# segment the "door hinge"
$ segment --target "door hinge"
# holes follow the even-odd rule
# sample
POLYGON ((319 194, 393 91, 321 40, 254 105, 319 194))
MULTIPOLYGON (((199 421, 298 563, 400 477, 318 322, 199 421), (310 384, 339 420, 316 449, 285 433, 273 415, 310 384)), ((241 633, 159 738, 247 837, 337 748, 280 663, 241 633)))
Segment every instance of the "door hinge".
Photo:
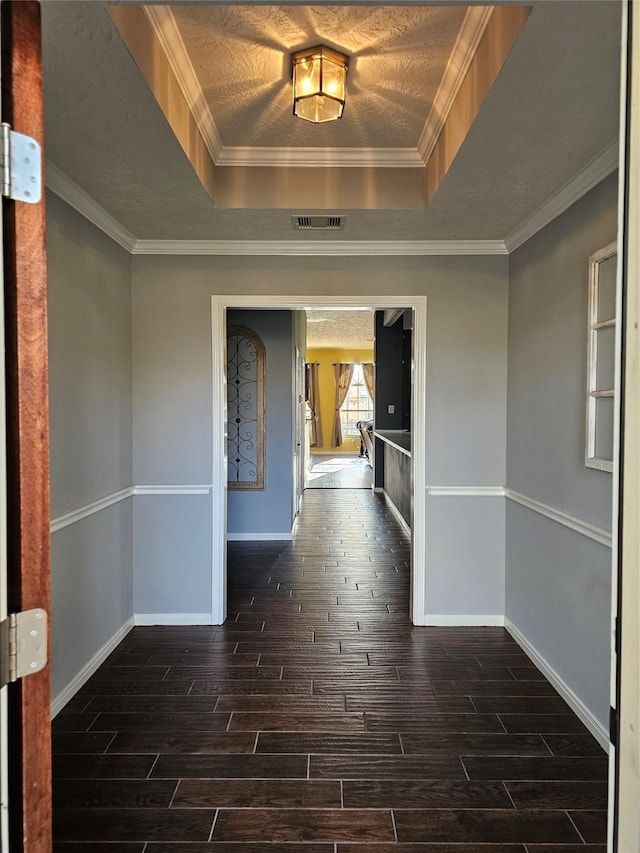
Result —
POLYGON ((610 707, 609 720, 609 735, 611 744, 616 748, 618 744, 618 718, 617 711, 614 707, 610 707))
POLYGON ((1 123, 1 130, 2 141, 1 150, 2 188, 2 196, 13 200, 34 204, 40 201, 42 193, 41 160, 41 149, 39 143, 30 137, 12 130, 9 124, 1 123))
POLYGON ((9 615, 0 625, 0 687, 24 677, 38 672, 46 666, 47 660, 47 615, 44 610, 38 608, 9 615))

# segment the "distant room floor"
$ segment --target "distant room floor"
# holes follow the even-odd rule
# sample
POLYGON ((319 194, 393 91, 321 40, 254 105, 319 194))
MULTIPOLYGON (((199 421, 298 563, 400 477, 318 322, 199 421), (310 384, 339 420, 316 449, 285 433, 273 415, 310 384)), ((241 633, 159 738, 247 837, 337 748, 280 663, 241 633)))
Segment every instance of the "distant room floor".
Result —
POLYGON ((371 489, 373 472, 367 460, 359 456, 343 454, 336 454, 335 456, 317 455, 311 455, 310 469, 307 474, 306 483, 306 489, 371 489))

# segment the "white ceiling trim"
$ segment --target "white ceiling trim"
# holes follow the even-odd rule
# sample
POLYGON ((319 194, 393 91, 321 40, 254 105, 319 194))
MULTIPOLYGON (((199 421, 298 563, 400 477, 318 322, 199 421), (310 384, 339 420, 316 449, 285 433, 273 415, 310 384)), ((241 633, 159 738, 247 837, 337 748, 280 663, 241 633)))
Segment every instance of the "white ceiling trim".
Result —
POLYGON ((143 9, 173 71, 215 165, 220 166, 315 167, 363 167, 394 168, 423 167, 431 154, 476 51, 494 7, 476 6, 468 9, 441 82, 416 148, 368 148, 362 149, 340 148, 282 148, 239 146, 225 146, 205 98, 170 6, 146 5, 143 9))
POLYGON ((502 240, 439 241, 249 241, 235 240, 225 241, 205 240, 201 241, 175 240, 137 240, 132 254, 173 255, 234 255, 275 256, 373 256, 458 255, 504 255, 508 252, 502 240))
POLYGON ((137 242, 136 238, 90 196, 54 165, 51 161, 47 160, 45 171, 47 188, 68 204, 125 249, 132 253, 137 242))
POLYGON ((148 5, 142 7, 152 28, 173 71, 177 81, 214 163, 217 164, 224 147, 222 140, 203 93, 170 7, 158 5, 148 5))
POLYGON ((565 211, 616 169, 619 161, 619 141, 615 140, 598 155, 541 207, 529 217, 517 228, 506 237, 504 243, 509 253, 515 250, 565 211))
POLYGON ((502 255, 511 253, 566 210, 616 169, 618 165, 619 143, 614 141, 539 209, 529 217, 504 240, 392 241, 240 241, 138 240, 112 216, 50 161, 46 165, 46 184, 49 189, 132 254, 201 255, 304 255, 312 256, 405 255, 502 255))
POLYGON ((363 167, 386 168, 424 168, 425 164, 417 149, 413 148, 332 148, 310 147, 285 148, 236 146, 223 148, 217 162, 218 166, 310 167, 348 167, 359 168, 363 167))
POLYGON ((424 164, 431 155, 471 63, 474 57, 483 34, 494 10, 493 6, 473 6, 468 9, 442 79, 418 142, 417 150, 424 164))

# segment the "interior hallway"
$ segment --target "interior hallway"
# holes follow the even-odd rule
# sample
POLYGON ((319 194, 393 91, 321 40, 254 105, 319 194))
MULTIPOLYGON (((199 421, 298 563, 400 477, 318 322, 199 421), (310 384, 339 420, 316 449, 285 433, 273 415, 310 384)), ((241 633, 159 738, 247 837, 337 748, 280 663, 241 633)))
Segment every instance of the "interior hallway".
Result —
MULTIPOLYGON (((413 628, 408 619, 409 541, 381 497, 366 490, 319 491, 308 491, 293 543, 231 543, 229 550, 229 617, 224 626, 136 628, 54 721, 55 853, 188 853, 258 851, 277 853, 477 853, 605 852, 607 757, 503 628, 413 628)), ((188 583, 188 567, 177 567, 188 583)))

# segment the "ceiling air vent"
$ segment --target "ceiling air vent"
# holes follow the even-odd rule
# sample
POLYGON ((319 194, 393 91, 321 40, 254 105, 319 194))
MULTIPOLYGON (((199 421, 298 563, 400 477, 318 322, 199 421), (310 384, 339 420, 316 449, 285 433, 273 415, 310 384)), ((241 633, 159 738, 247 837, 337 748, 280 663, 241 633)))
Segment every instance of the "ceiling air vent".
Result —
POLYGON ((295 215, 291 216, 293 228, 297 230, 341 230, 344 226, 345 217, 340 215, 331 215, 327 216, 323 215, 295 215))

